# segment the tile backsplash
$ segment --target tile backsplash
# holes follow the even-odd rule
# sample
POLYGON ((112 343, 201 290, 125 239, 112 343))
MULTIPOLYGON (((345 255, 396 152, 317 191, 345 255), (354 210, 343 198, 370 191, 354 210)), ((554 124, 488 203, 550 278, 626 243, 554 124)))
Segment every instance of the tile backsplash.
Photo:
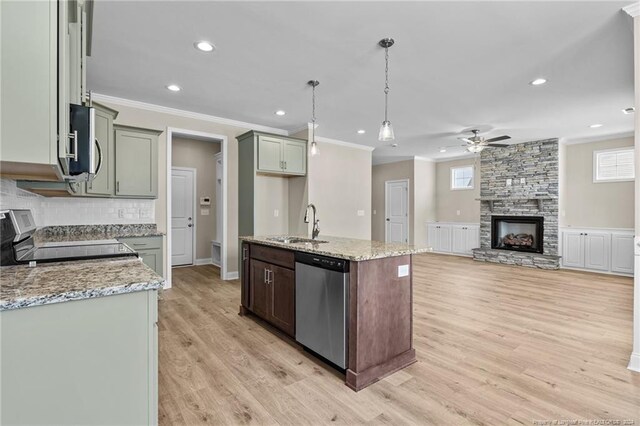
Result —
POLYGON ((113 224, 149 223, 155 223, 155 200, 137 199, 116 199, 60 197, 43 197, 18 188, 13 180, 2 178, 0 182, 0 209, 19 208, 32 210, 37 226, 68 225, 113 224))

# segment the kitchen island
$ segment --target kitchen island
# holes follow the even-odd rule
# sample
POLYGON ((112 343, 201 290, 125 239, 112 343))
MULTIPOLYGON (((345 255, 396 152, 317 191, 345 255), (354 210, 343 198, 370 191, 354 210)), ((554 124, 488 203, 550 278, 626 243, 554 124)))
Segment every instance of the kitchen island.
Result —
POLYGON ((138 258, 126 258, 76 261, 43 264, 33 267, 22 265, 0 267, 0 326, 2 342, 0 350, 1 369, 0 424, 157 424, 157 293, 165 281, 138 258))
MULTIPOLYGON (((330 268, 339 269, 346 275, 345 284, 346 322, 344 327, 345 355, 344 369, 338 362, 338 367, 344 370, 346 384, 352 389, 358 391, 388 375, 415 362, 416 357, 412 339, 412 254, 428 251, 411 245, 325 236, 312 240, 302 237, 242 237, 242 259, 241 276, 242 282, 240 315, 253 314, 263 319, 300 342, 301 338, 299 331, 303 324, 297 325, 296 320, 303 313, 295 304, 301 300, 301 292, 305 292, 312 283, 305 274, 300 274, 304 258, 325 256, 330 268)), ((333 323, 336 316, 334 306, 320 313, 325 322, 333 323)), ((318 303, 327 303, 324 297, 318 297, 318 303)), ((328 336, 335 341, 335 331, 328 336)), ((304 306, 305 312, 315 308, 304 306)))

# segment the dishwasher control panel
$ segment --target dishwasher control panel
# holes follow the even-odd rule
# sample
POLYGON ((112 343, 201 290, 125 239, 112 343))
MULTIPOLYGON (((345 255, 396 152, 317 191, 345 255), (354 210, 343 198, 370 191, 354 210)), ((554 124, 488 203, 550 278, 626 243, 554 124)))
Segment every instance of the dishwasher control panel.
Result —
POLYGON ((315 255, 310 253, 296 252, 295 255, 295 261, 301 263, 314 266, 325 269, 341 272, 349 272, 349 263, 347 260, 324 256, 315 255))

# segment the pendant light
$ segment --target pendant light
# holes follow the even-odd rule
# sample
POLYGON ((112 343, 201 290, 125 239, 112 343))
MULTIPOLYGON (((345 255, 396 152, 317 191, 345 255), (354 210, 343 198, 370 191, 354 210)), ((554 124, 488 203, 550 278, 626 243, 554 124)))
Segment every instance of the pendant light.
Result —
POLYGON ((315 137, 315 129, 316 125, 315 123, 316 119, 315 112, 315 89, 320 83, 316 80, 311 80, 306 83, 312 87, 312 132, 310 152, 312 156, 319 154, 319 149, 316 142, 315 137))
POLYGON ((388 99, 389 87, 388 80, 389 60, 388 49, 394 44, 394 40, 391 38, 385 38, 379 41, 379 45, 385 49, 385 87, 384 91, 385 95, 385 101, 384 120, 381 126, 379 133, 379 141, 389 141, 394 140, 394 132, 391 123, 388 119, 388 99))

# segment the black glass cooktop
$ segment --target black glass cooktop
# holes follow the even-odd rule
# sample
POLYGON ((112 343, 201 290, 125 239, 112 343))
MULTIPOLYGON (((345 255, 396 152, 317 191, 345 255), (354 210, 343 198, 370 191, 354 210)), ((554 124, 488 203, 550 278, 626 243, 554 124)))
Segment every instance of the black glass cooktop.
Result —
POLYGON ((120 243, 107 243, 103 244, 77 245, 52 246, 38 247, 26 253, 17 260, 20 262, 28 262, 32 261, 41 262, 49 262, 107 258, 137 256, 136 252, 124 244, 120 243))

